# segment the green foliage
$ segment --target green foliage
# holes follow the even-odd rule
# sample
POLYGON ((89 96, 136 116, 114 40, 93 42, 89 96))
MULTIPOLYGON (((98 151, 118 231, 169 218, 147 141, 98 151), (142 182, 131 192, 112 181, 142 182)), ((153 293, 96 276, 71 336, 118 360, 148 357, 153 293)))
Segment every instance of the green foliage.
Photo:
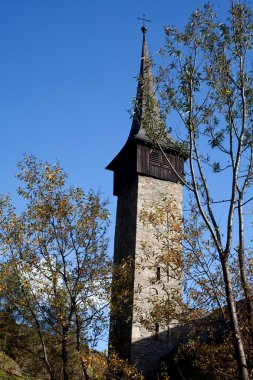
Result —
POLYGON ((20 369, 19 365, 12 359, 4 353, 5 352, 0 351, 0 379, 3 380, 33 380, 32 377, 28 376, 24 376, 20 369))
POLYGON ((7 373, 0 370, 0 379, 3 380, 32 380, 32 378, 31 377, 27 378, 29 377, 18 376, 10 374, 7 373))
POLYGON ((0 352, 0 368, 1 370, 16 376, 20 376, 21 375, 21 371, 18 365, 14 360, 7 356, 4 352, 0 352))

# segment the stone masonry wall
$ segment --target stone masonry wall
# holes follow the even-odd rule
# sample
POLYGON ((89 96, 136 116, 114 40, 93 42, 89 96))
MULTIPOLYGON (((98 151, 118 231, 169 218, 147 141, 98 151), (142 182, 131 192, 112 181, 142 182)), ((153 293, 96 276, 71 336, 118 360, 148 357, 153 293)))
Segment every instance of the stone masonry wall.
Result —
POLYGON ((146 379, 153 379, 161 358, 168 353, 175 343, 169 328, 175 326, 176 321, 169 326, 159 327, 159 332, 157 326, 147 329, 141 320, 142 314, 148 315, 151 309, 149 299, 154 296, 161 300, 165 293, 165 288, 168 292, 174 288, 180 288, 180 280, 168 277, 167 268, 161 265, 160 281, 155 281, 157 269, 155 263, 157 255, 161 254, 163 242, 156 239, 154 227, 142 222, 141 216, 142 210, 150 210, 155 203, 160 204, 164 195, 173 198, 176 203, 175 211, 180 217, 182 212, 182 186, 176 183, 138 175, 135 181, 130 184, 118 198, 115 233, 114 262, 119 264, 123 258, 131 257, 135 260, 126 286, 130 289, 131 297, 127 314, 120 316, 117 294, 117 289, 113 289, 112 301, 114 313, 111 314, 110 333, 110 343, 114 346, 120 357, 130 359, 132 363, 136 363, 139 370, 141 370, 146 379), (143 247, 148 245, 148 251, 143 247))
MULTIPOLYGON (((150 301, 153 297, 160 299, 167 295, 166 290, 170 293, 171 289, 181 288, 180 281, 169 276, 166 266, 161 265, 159 269, 160 273, 160 279, 158 282, 156 278, 157 273, 156 260, 157 256, 161 254, 164 242, 156 238, 156 229, 165 227, 157 225, 156 228, 149 224, 143 223, 141 216, 143 210, 149 211, 154 204, 161 205, 165 196, 172 199, 176 205, 174 212, 181 218, 182 212, 182 186, 179 184, 143 176, 138 176, 138 193, 137 204, 136 227, 135 265, 134 284, 134 293, 133 308, 131 361, 138 363, 138 367, 143 373, 146 379, 153 379, 154 374, 159 364, 160 358, 167 354, 169 350, 173 348, 174 342, 170 333, 169 327, 175 326, 175 322, 168 326, 159 326, 154 325, 153 330, 144 326, 140 319, 142 313, 148 315, 152 308, 150 301)), ((174 226, 171 226, 172 231, 174 226)))

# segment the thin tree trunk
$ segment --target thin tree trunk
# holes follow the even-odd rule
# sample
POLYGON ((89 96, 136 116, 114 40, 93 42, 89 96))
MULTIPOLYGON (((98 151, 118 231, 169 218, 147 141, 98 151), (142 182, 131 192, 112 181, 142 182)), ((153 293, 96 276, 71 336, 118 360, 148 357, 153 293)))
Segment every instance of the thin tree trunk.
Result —
POLYGON ((226 295, 228 308, 230 319, 232 336, 233 338, 236 357, 237 363, 238 363, 239 377, 240 380, 249 380, 249 376, 247 364, 246 359, 240 328, 237 314, 236 309, 236 304, 235 299, 233 294, 232 283, 228 263, 226 258, 221 260, 225 285, 226 295))
POLYGON ((44 358, 48 371, 50 375, 51 380, 55 380, 56 379, 55 376, 54 371, 52 369, 50 364, 46 353, 46 349, 45 345, 44 340, 40 333, 39 332, 41 343, 42 345, 44 358))
POLYGON ((27 304, 27 306, 34 320, 34 322, 33 323, 39 337, 39 341, 40 339, 42 349, 44 361, 45 363, 50 376, 50 378, 51 380, 55 380, 55 375, 53 370, 51 366, 47 355, 47 351, 44 339, 41 328, 40 323, 36 315, 36 314, 30 304, 29 298, 28 298, 26 293, 25 292, 24 287, 21 288, 21 289, 27 304))
POLYGON ((63 375, 63 380, 69 380, 68 363, 68 353, 67 334, 69 329, 68 325, 67 327, 63 327, 62 334, 62 339, 61 343, 62 349, 62 357, 63 375))
POLYGON ((82 357, 81 350, 80 334, 81 328, 79 318, 77 313, 75 309, 76 328, 76 347, 80 360, 82 368, 83 375, 83 379, 85 380, 89 380, 89 377, 87 373, 86 367, 84 361, 82 357))
POLYGON ((242 285, 246 302, 247 314, 248 321, 249 323, 251 340, 252 348, 253 346, 253 303, 252 290, 249 284, 245 268, 245 254, 244 231, 244 221, 242 209, 242 197, 240 193, 239 195, 238 206, 239 228, 239 241, 238 256, 240 272, 242 285))

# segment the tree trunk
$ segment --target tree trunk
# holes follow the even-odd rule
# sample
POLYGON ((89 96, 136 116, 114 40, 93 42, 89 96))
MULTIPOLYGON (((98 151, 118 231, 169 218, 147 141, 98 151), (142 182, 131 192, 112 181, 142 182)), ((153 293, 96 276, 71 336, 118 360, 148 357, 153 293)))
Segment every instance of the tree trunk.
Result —
POLYGON ((231 278, 227 259, 223 257, 221 260, 223 273, 225 284, 227 302, 230 319, 232 336, 233 338, 235 353, 238 366, 239 376, 239 380, 249 380, 249 376, 246 359, 243 343, 240 330, 236 308, 236 304, 235 299, 233 293, 231 278))
POLYGON ((50 363, 47 355, 47 351, 44 339, 41 328, 40 323, 34 311, 30 305, 30 303, 28 297, 27 297, 23 287, 22 286, 22 291, 28 306, 30 312, 34 320, 34 324, 41 343, 41 347, 42 347, 44 361, 48 371, 51 380, 55 380, 56 378, 55 373, 50 363))
POLYGON ((69 328, 70 327, 63 327, 62 335, 62 339, 61 343, 62 347, 62 358, 63 376, 63 380, 69 380, 68 363, 68 352, 67 335, 69 328))
MULTIPOLYGON (((76 329, 76 347, 80 360, 82 368, 83 375, 83 379, 85 380, 89 380, 89 378, 84 361, 82 357, 81 349, 80 334, 81 328, 78 314, 76 310, 75 310, 76 329)), ((76 307, 74 308, 76 309, 76 307)))
POLYGON ((82 358, 80 358, 82 369, 83 375, 83 379, 85 380, 89 380, 89 378, 88 374, 86 370, 85 364, 82 358))
POLYGON ((244 232, 244 221, 242 209, 242 197, 240 193, 238 203, 239 230, 239 241, 238 256, 240 272, 242 285, 244 293, 246 304, 247 312, 247 316, 249 324, 250 330, 251 341, 252 349, 253 347, 253 303, 252 290, 249 284, 245 268, 245 255, 244 232))

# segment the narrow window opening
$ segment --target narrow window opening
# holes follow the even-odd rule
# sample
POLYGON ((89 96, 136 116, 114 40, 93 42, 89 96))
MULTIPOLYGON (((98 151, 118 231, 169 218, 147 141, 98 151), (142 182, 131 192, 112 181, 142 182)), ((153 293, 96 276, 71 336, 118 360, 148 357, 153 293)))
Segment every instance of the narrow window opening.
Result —
POLYGON ((158 338, 159 336, 159 325, 157 322, 155 325, 155 337, 158 338))
POLYGON ((170 279, 170 269, 168 265, 167 267, 167 280, 169 283, 170 279))
POLYGON ((157 267, 157 281, 159 281, 161 276, 161 272, 160 267, 157 267))

